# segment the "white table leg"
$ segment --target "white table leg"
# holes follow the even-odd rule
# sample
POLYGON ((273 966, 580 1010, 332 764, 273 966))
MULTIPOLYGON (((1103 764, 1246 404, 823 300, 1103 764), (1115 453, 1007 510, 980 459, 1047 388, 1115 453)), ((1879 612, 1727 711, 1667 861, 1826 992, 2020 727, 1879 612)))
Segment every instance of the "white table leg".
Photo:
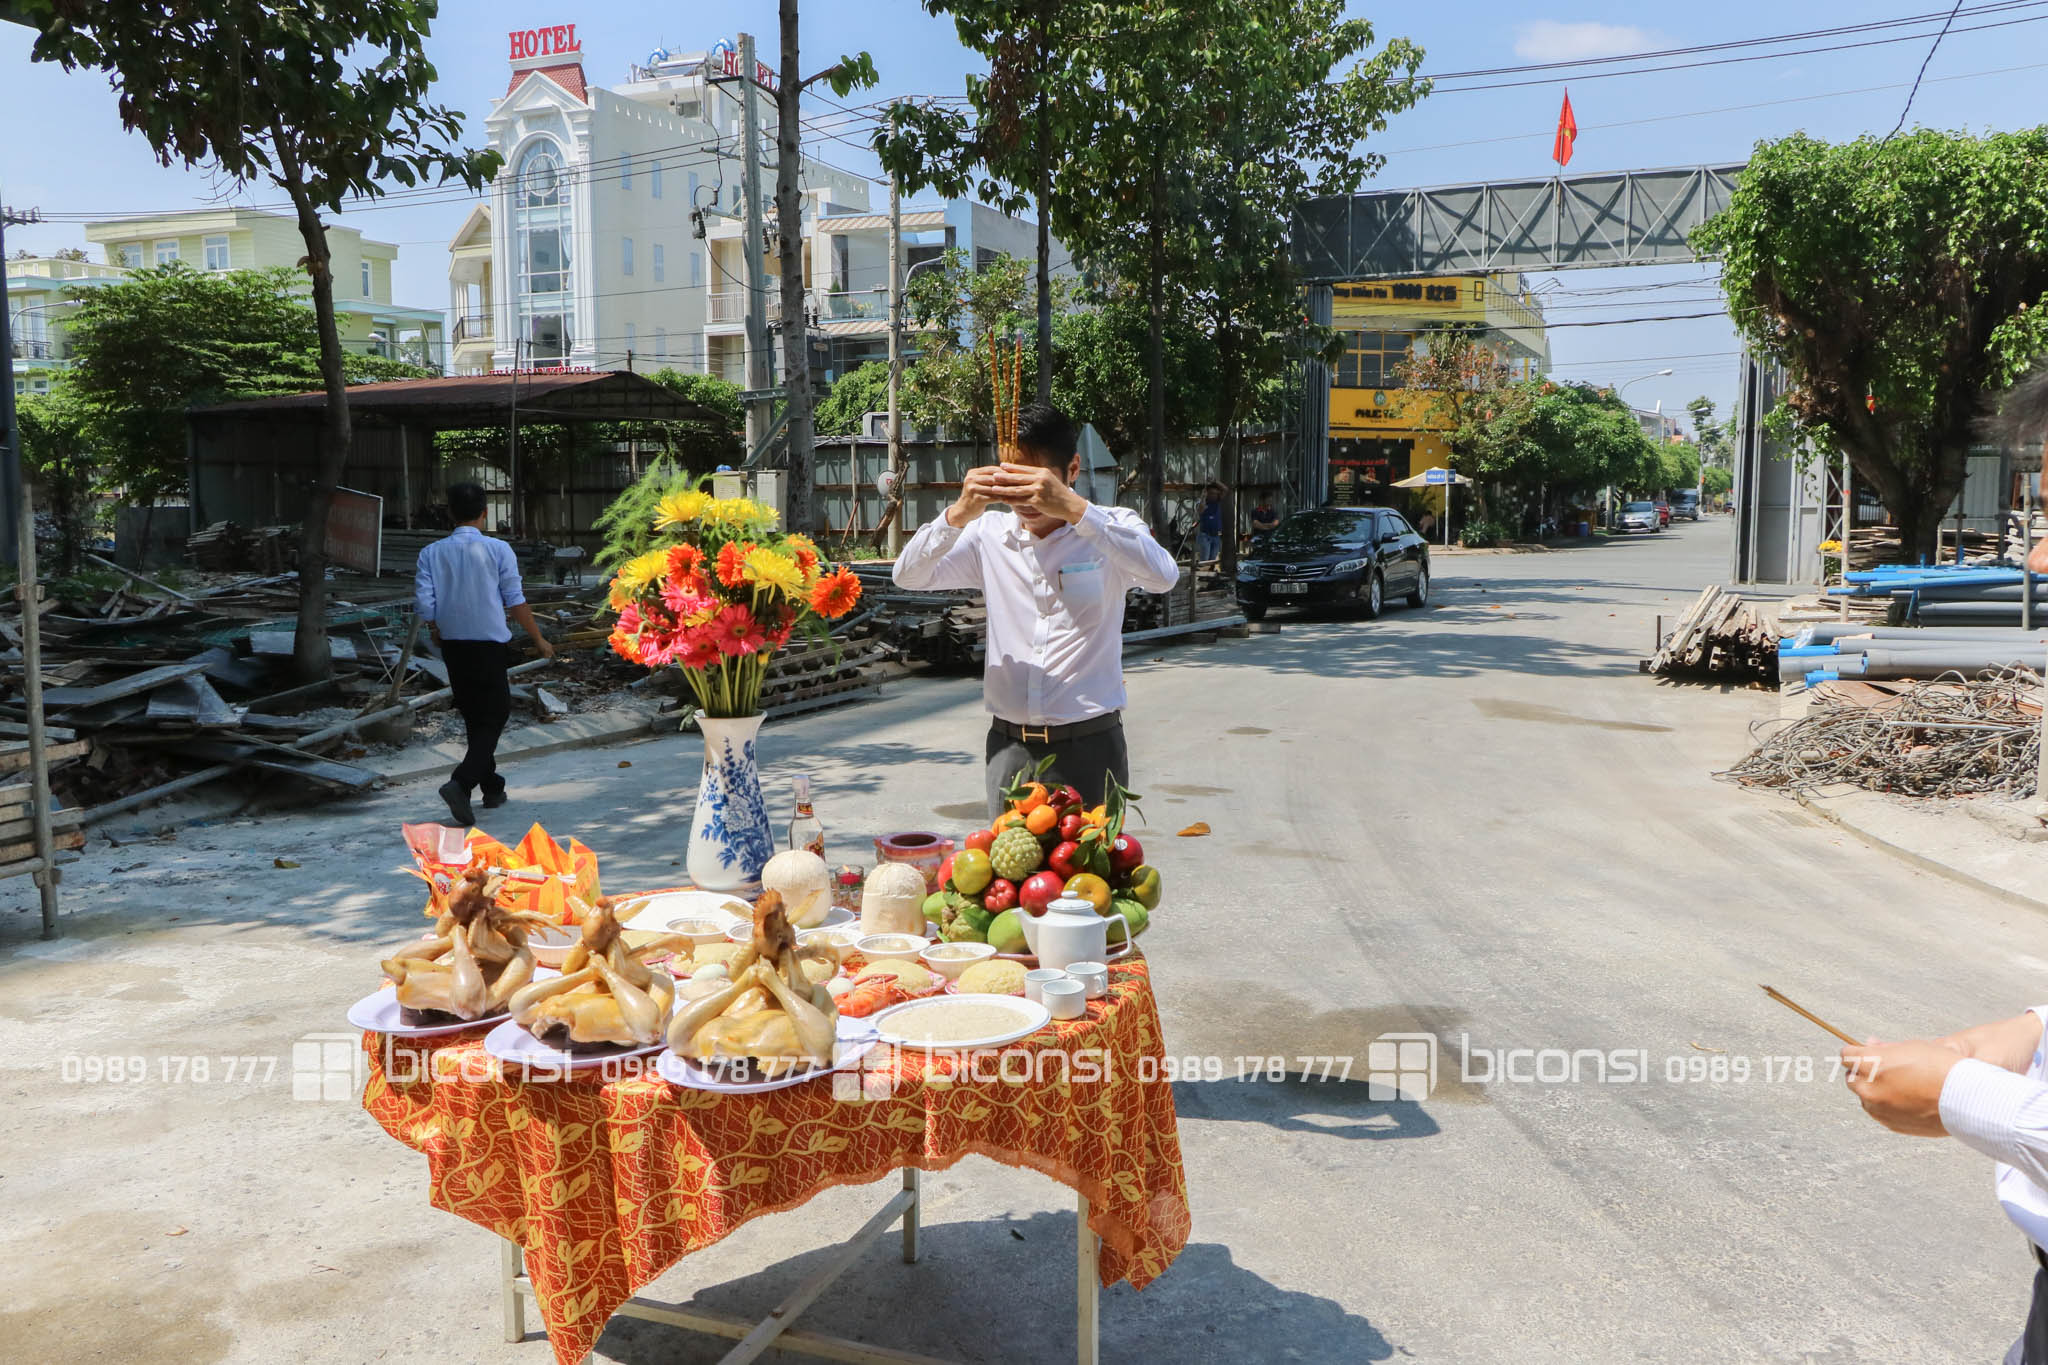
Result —
POLYGON ((1090 1202, 1086 1194, 1079 1194, 1077 1210, 1078 1250, 1077 1261, 1077 1365, 1099 1365, 1098 1311, 1099 1307, 1099 1239, 1089 1226, 1090 1202))
POLYGON ((511 1344, 521 1342, 525 1335, 524 1297, 514 1281, 523 1273, 523 1251, 516 1243, 501 1239, 501 1292, 504 1340, 511 1344))
POLYGON ((903 1189, 915 1196, 902 1218, 902 1261, 907 1264, 916 1264, 920 1254, 919 1242, 921 1221, 921 1170, 913 1165, 903 1170, 903 1189))

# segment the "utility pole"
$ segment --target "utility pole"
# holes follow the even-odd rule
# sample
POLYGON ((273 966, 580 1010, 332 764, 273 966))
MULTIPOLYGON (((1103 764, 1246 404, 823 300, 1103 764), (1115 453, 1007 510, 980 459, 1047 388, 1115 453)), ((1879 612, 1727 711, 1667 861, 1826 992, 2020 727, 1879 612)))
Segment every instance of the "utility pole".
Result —
POLYGON ((891 472, 896 510, 888 531, 888 550, 892 558, 900 554, 905 538, 905 523, 908 513, 905 486, 906 475, 902 434, 900 399, 902 344, 903 279, 901 266, 902 244, 900 178, 892 172, 890 184, 890 214, 888 376, 887 423, 888 467, 891 472))
MULTIPOLYGON (((15 225, 26 225, 41 221, 39 211, 32 209, 18 212, 0 205, 0 357, 5 359, 7 367, 6 383, 0 385, 0 563, 13 563, 18 553, 17 529, 23 520, 19 510, 25 501, 13 380, 13 345, 5 276, 5 227, 15 225)), ((24 610, 34 610, 30 603, 24 610)))
POLYGON ((739 87, 742 100, 743 175, 746 309, 745 320, 747 388, 752 396, 746 404, 746 441, 750 461, 758 455, 768 436, 772 401, 766 392, 772 387, 770 343, 768 334, 760 166, 760 130, 755 87, 757 66, 755 41, 751 33, 739 35, 741 68, 739 87))
POLYGON ((818 529, 809 317, 800 181, 801 159, 801 96, 806 84, 800 69, 799 16, 798 0, 780 0, 781 71, 776 90, 778 116, 776 190, 785 407, 788 528, 808 533, 818 529))

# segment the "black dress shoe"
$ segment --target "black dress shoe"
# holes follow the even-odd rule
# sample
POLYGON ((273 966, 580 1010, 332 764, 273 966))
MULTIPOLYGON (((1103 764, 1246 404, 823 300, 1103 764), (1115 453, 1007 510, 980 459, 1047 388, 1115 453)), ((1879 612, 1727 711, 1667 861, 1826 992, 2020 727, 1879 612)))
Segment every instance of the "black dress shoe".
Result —
POLYGON ((475 816, 467 790, 458 782, 452 779, 438 787, 438 793, 446 804, 455 823, 466 828, 475 824, 475 816))
POLYGON ((481 804, 486 809, 496 809, 505 805, 508 799, 506 792, 502 791, 484 793, 481 804))

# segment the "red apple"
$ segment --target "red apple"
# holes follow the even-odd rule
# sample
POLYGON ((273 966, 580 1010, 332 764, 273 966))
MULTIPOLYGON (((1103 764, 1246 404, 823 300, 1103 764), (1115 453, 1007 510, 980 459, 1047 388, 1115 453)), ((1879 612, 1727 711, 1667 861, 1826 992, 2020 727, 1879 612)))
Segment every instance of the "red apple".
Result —
POLYGON ((1052 900, 1060 896, 1066 880, 1059 873, 1047 870, 1035 873, 1026 879, 1019 890, 1019 902, 1024 909, 1033 916, 1043 915, 1052 900))
POLYGON ((964 841, 965 847, 986 852, 992 847, 996 837, 995 831, 991 829, 979 829, 968 834, 964 841))
POLYGON ((1075 840, 1063 840, 1050 851, 1048 858, 1048 867, 1064 880, 1076 875, 1082 869, 1078 859, 1080 847, 1075 840))
POLYGON ((935 885, 940 888, 944 888, 949 885, 954 864, 954 855, 948 855, 939 868, 935 885))
POLYGON ((1085 801, 1077 789, 1068 784, 1057 789, 1048 800, 1056 809, 1064 811, 1085 809, 1085 801))
POLYGON ((1087 827, 1084 815, 1077 811, 1067 814, 1061 819, 1057 828, 1058 838, 1063 841, 1078 840, 1079 836, 1087 827))
POLYGON ((1112 874, 1121 883, 1133 870, 1144 862, 1144 853, 1139 841, 1131 835, 1121 833, 1111 845, 1108 854, 1112 874))

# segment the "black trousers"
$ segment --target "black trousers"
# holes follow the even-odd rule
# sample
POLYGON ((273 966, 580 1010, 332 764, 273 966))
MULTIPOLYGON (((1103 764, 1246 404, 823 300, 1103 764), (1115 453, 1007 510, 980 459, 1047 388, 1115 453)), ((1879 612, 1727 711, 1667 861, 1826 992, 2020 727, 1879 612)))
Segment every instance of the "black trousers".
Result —
POLYGON ((504 792, 506 785, 496 768, 495 751, 510 714, 511 696, 507 673, 510 662, 510 647, 502 642, 445 639, 441 644, 442 657, 447 666, 454 704, 465 723, 467 751, 451 775, 467 792, 480 788, 486 796, 504 792))
POLYGON ((1035 766, 1048 752, 1057 755, 1045 780, 1050 784, 1065 783, 1074 786, 1090 806, 1105 800, 1106 778, 1113 774, 1120 785, 1129 786, 1129 761, 1125 734, 1120 723, 1110 728, 1063 742, 1047 744, 1034 741, 1021 741, 992 726, 986 740, 986 793, 991 821, 1002 813, 1002 790, 1016 773, 1035 766))

